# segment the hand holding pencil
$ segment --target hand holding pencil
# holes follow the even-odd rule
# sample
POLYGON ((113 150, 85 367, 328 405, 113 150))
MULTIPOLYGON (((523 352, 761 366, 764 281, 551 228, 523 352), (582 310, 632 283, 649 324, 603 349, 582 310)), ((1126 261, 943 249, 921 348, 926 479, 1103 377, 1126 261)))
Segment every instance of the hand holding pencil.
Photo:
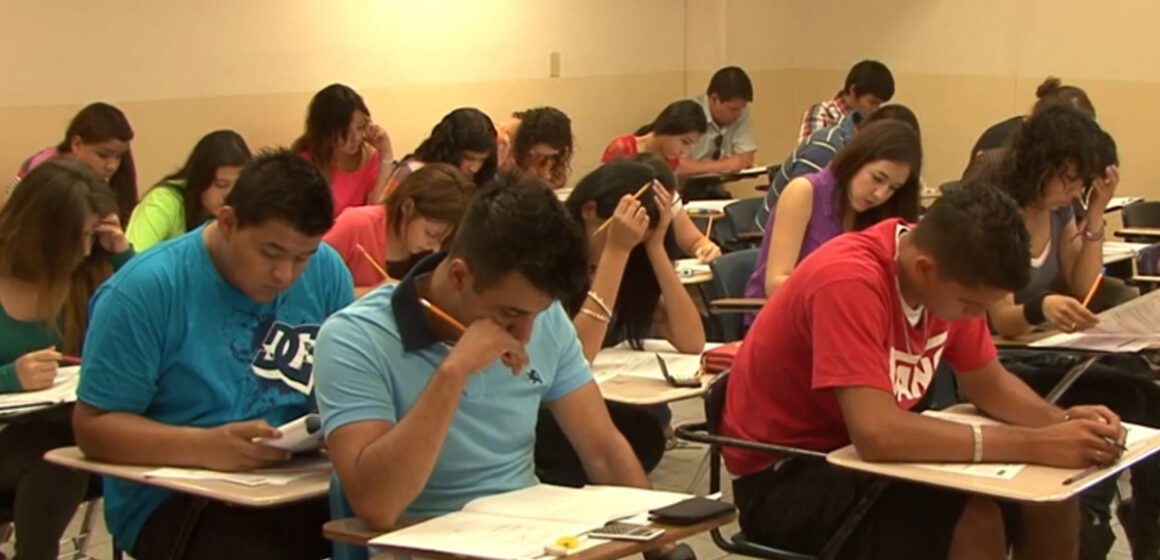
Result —
POLYGON ((425 299, 420 298, 420 303, 434 316, 458 332, 460 336, 449 354, 442 364, 441 368, 466 377, 482 371, 498 358, 516 375, 519 375, 529 363, 529 357, 523 342, 518 339, 504 327, 490 319, 476 320, 466 327, 452 316, 425 299))
POLYGON ((1088 309, 1078 300, 1069 296, 1058 294, 1053 294, 1044 298, 1043 303, 1044 316, 1058 329, 1068 333, 1086 330, 1097 325, 1099 321, 1098 317, 1088 309))

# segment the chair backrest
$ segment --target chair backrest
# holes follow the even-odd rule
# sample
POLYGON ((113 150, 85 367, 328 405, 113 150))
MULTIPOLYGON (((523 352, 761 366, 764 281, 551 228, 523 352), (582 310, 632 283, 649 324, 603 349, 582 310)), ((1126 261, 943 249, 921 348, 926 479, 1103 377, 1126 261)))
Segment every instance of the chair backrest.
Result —
POLYGON ((738 233, 753 231, 756 230, 754 219, 761 207, 764 199, 763 197, 752 197, 739 200, 725 206, 724 211, 729 220, 732 225, 732 232, 735 238, 738 233))
POLYGON ((720 424, 723 416, 726 400, 727 389, 730 372, 727 370, 716 377, 703 395, 704 410, 706 421, 707 432, 712 435, 719 435, 720 431, 720 424))
POLYGON ((1160 227, 1160 201, 1144 201, 1126 205, 1121 209, 1122 221, 1124 227, 1160 227))
POLYGON ((712 279, 708 286, 709 295, 711 299, 744 297, 745 285, 755 268, 759 249, 745 249, 721 255, 709 263, 712 275, 712 279))

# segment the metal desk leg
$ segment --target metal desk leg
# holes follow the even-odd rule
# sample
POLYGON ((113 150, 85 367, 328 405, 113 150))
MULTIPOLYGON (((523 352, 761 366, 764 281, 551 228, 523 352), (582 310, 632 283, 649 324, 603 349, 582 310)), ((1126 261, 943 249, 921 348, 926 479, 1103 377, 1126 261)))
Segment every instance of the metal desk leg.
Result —
POLYGON ((1086 372, 1101 356, 1097 354, 1087 358, 1075 366, 1065 374, 1061 380, 1056 384, 1046 396, 1045 400, 1050 403, 1055 404, 1058 400, 1082 374, 1086 372))

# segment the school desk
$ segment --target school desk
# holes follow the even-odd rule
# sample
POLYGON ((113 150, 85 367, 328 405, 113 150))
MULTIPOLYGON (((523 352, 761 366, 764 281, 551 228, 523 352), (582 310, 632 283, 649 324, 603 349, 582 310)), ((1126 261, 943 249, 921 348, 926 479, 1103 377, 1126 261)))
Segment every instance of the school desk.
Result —
MULTIPOLYGON (((593 365, 593 374, 604 398, 611 401, 635 405, 650 405, 663 404, 700 397, 711 383, 715 375, 699 375, 700 387, 674 387, 664 379, 655 360, 655 355, 660 353, 672 375, 680 377, 699 373, 701 368, 701 354, 680 354, 666 341, 658 339, 645 339, 644 350, 636 351, 621 347, 617 348, 619 355, 610 360, 607 353, 603 359, 598 353, 597 360, 593 365)), ((714 348, 718 345, 710 342, 702 351, 714 348)))
POLYGON ((1154 243, 1160 241, 1160 228, 1142 227, 1131 227, 1129 228, 1123 228, 1115 232, 1115 236, 1123 238, 1128 241, 1147 243, 1154 243))
MULTIPOLYGON (((1014 477, 1006 478, 974 475, 928 468, 909 463, 868 462, 861 459, 852 444, 827 454, 827 461, 837 466, 916 483, 933 485, 975 494, 981 494, 1003 499, 1025 502, 1053 502, 1067 499, 1103 480, 1115 475, 1135 463, 1152 455, 1160 449, 1160 435, 1155 435, 1134 446, 1115 464, 1083 476, 1085 469, 1069 469, 1026 464, 1014 477), (1069 484, 1063 483, 1077 475, 1082 477, 1069 484)), ((978 412, 970 405, 959 405, 947 410, 978 416, 978 412)))
MULTIPOLYGON (((664 534, 649 542, 612 541, 566 557, 572 560, 611 560, 635 555, 664 544, 674 543, 728 524, 735 520, 737 513, 729 513, 694 525, 684 526, 675 526, 656 524, 651 526, 665 529, 664 534)), ((323 535, 331 541, 365 547, 370 540, 381 535, 383 531, 373 531, 355 517, 329 521, 323 527, 323 535)), ((383 553, 372 557, 372 560, 386 560, 397 554, 441 560, 478 560, 471 557, 460 557, 426 551, 386 548, 383 553)), ((401 521, 397 528, 402 528, 417 523, 423 519, 401 521)))

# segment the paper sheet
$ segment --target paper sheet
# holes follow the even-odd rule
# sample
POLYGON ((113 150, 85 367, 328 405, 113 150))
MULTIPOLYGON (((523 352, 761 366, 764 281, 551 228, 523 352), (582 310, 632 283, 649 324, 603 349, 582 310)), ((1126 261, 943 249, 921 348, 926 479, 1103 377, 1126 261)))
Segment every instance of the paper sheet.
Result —
MULTIPOLYGON (((644 341, 644 351, 635 351, 625 344, 601 350, 592 364, 593 373, 598 384, 621 375, 641 378, 665 380, 654 354, 660 354, 672 376, 678 379, 697 376, 701 367, 701 354, 681 354, 665 341, 654 339, 644 341)), ((703 352, 720 346, 719 342, 705 345, 703 352)))
POLYGON ((692 497, 687 494, 624 487, 591 485, 581 488, 572 488, 542 484, 520 490, 473 500, 464 507, 464 511, 488 515, 563 522, 579 522, 599 527, 610 521, 624 518, 676 503, 692 497))
POLYGON ((50 405, 77 401, 76 393, 79 382, 80 366, 66 366, 59 368, 57 376, 52 387, 38 391, 7 394, 0 396, 0 415, 8 415, 18 412, 25 412, 50 405))
MULTIPOLYGON (((553 544, 561 537, 576 536, 599 526, 588 523, 573 523, 503 517, 462 511, 441 516, 407 528, 382 535, 369 541, 369 546, 394 546, 418 550, 435 551, 465 557, 499 560, 530 559, 543 556, 545 546, 553 544)), ((604 541, 594 541, 587 546, 594 546, 604 541)))
POLYGON ((1060 347, 1109 352, 1129 353, 1160 345, 1160 289, 1098 314, 1100 321, 1096 327, 1080 333, 1062 333, 1031 343, 1028 347, 1060 347))
POLYGON ((689 201, 684 203, 685 209, 690 215, 724 213, 724 207, 738 201, 734 199, 724 199, 720 200, 703 200, 689 201))
MULTIPOLYGON (((1013 479, 1026 465, 1022 464, 1006 463, 914 463, 915 466, 924 468, 974 476, 1004 479, 1013 479)), ((945 411, 926 411, 922 413, 927 416, 961 424, 985 426, 1002 425, 1002 423, 992 419, 972 414, 967 414, 945 411)))
POLYGON ((244 486, 253 487, 270 485, 275 486, 283 486, 302 478, 316 473, 307 471, 276 473, 272 472, 250 473, 231 473, 200 469, 192 469, 169 467, 165 467, 152 470, 145 473, 146 478, 182 479, 187 480, 211 480, 227 482, 244 486))
POLYGON ((682 278, 688 278, 704 276, 708 276, 712 274, 709 264, 705 263, 701 263, 698 259, 692 258, 674 260, 674 267, 677 275, 682 278))

